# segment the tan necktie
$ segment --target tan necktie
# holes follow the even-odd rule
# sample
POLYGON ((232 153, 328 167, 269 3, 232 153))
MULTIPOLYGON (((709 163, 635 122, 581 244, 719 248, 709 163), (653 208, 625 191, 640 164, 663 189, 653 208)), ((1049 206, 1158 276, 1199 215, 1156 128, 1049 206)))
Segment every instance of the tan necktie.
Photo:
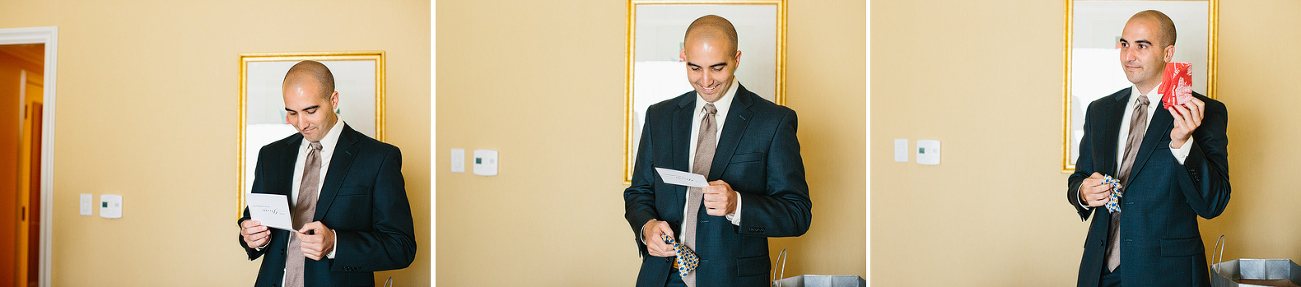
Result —
MULTIPOLYGON (((1142 143, 1145 133, 1147 125, 1147 116, 1146 112, 1149 101, 1148 97, 1144 95, 1137 95, 1138 101, 1133 110, 1130 125, 1130 129, 1123 155, 1123 160, 1116 177, 1120 180, 1123 192, 1128 192, 1129 183, 1128 179, 1138 151, 1142 143)), ((1110 219, 1109 230, 1110 234, 1105 257, 1107 261, 1107 267, 1109 271, 1114 271, 1120 264, 1119 228, 1121 211, 1116 211, 1111 214, 1110 219)))
MULTIPOLYGON (((311 222, 315 210, 318 197, 321 165, 320 152, 322 145, 318 142, 308 143, 310 148, 305 161, 304 168, 297 200, 292 212, 293 228, 298 231, 307 223, 311 222)), ((300 240, 291 232, 290 243, 287 252, 286 268, 284 281, 286 287, 304 287, 304 267, 306 258, 302 252, 300 240)))
MULTIPOLYGON (((717 145, 716 136, 717 126, 715 121, 716 107, 711 103, 706 103, 704 107, 704 114, 700 124, 696 150, 694 155, 692 172, 708 177, 717 145)), ((701 188, 691 187, 688 190, 687 208, 684 218, 682 230, 682 241, 690 250, 696 250, 695 239, 696 226, 698 219, 698 213, 701 207, 703 198, 703 192, 701 188)), ((682 278, 685 284, 690 287, 695 287, 696 274, 694 270, 682 278)))

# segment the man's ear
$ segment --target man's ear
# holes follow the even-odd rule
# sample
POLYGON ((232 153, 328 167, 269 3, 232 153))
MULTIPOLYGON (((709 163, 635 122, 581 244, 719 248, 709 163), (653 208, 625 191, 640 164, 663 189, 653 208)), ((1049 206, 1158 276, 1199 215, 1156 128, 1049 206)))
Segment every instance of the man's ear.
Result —
POLYGON ((736 54, 734 57, 734 64, 735 62, 733 69, 739 67, 740 60, 741 56, 741 51, 739 50, 737 50, 736 54))
POLYGON ((1173 45, 1167 45, 1164 50, 1164 55, 1165 53, 1163 60, 1168 63, 1172 61, 1173 55, 1175 51, 1175 46, 1173 45))
POLYGON ((339 97, 337 96, 339 95, 337 91, 333 91, 330 97, 331 106, 337 109, 339 107, 338 104, 339 97))

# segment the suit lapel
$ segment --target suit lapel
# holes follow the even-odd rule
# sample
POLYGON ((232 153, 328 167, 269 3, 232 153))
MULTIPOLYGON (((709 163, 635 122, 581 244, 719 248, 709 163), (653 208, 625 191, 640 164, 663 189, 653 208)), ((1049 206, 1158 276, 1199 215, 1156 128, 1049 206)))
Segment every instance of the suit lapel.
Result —
POLYGON ((1103 163, 1100 167, 1101 174, 1109 174, 1114 175, 1117 169, 1116 157, 1117 155, 1117 144, 1119 133, 1125 131, 1120 131, 1121 124, 1123 120, 1125 106, 1131 93, 1130 88, 1126 88, 1112 95, 1114 101, 1109 103, 1102 109, 1103 114, 1101 118, 1103 121, 1101 128, 1096 130, 1100 133, 1099 140, 1094 142, 1093 146, 1101 151, 1104 156, 1103 163))
MULTIPOLYGON (((1168 138, 1172 127, 1173 117, 1162 108, 1158 108, 1154 112, 1146 130, 1145 135, 1134 163, 1131 169, 1131 173, 1128 177, 1130 180, 1136 178, 1136 175, 1141 172, 1144 165, 1150 158, 1158 143, 1163 137, 1168 138)), ((1150 104, 1160 104, 1158 101, 1150 104)))
MULTIPOLYGON (((690 172, 690 162, 693 157, 690 153, 690 143, 695 139, 691 139, 691 127, 692 123, 696 94, 694 91, 688 93, 676 102, 676 109, 670 118, 673 122, 671 124, 671 137, 670 141, 673 158, 670 168, 682 171, 690 172)), ((675 209, 681 209, 685 208, 685 199, 687 188, 683 186, 671 185, 674 189, 675 196, 673 196, 675 209)))
POLYGON ((318 204, 312 221, 320 221, 329 209, 359 150, 354 144, 358 141, 359 133, 354 130, 345 124, 331 157, 328 170, 318 198, 318 204))
POLYGON ((292 185, 295 178, 294 172, 298 151, 303 139, 300 134, 295 133, 290 140, 283 143, 285 152, 275 153, 282 156, 277 162, 278 167, 269 169, 268 172, 277 173, 271 178, 284 179, 273 183, 269 182, 270 186, 270 191, 275 194, 285 195, 290 207, 295 205, 292 199, 293 190, 292 185))
POLYGON ((724 128, 720 136, 717 147, 707 179, 712 181, 720 178, 722 173, 726 168, 740 141, 744 132, 747 128, 753 113, 750 109, 753 99, 756 95, 746 89, 741 85, 738 84, 737 92, 724 123, 724 128))

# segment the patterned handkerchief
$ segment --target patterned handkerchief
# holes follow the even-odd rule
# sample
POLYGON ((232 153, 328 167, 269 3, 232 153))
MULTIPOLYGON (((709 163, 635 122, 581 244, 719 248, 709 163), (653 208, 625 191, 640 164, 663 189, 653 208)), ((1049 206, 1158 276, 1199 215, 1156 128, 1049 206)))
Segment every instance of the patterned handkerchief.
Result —
POLYGON ((1119 204, 1121 197, 1123 197, 1123 193, 1121 191, 1122 187, 1118 180, 1109 175, 1104 176, 1103 185, 1110 185, 1111 189, 1110 200, 1105 205, 1109 212, 1115 213, 1121 211, 1119 204))
POLYGON ((672 244, 677 255, 674 264, 681 277, 682 276, 686 276, 695 270, 698 265, 699 260, 696 254, 684 244, 676 243, 674 239, 665 234, 661 236, 665 243, 672 244))

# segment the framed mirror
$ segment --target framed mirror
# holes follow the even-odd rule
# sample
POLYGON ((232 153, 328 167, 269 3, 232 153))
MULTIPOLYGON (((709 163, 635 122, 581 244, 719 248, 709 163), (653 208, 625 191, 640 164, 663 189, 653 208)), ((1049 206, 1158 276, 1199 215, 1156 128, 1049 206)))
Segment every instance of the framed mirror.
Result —
POLYGON ((785 0, 737 1, 719 0, 707 1, 633 0, 628 2, 628 22, 626 62, 625 161, 624 184, 630 183, 645 111, 650 105, 679 96, 692 90, 687 78, 687 70, 684 59, 680 58, 686 28, 697 18, 707 15, 717 15, 728 19, 738 31, 738 49, 742 54, 735 74, 739 83, 762 97, 784 106, 785 0))
POLYGON ((297 132, 286 120, 281 84, 288 70, 295 64, 304 60, 318 61, 328 67, 335 79, 335 89, 339 94, 339 105, 335 111, 341 120, 357 131, 384 142, 384 51, 361 51, 357 52, 274 53, 249 53, 240 55, 239 149, 238 180, 239 194, 237 215, 242 217, 246 196, 251 190, 258 153, 261 147, 297 132))
POLYGON ((1156 10, 1165 13, 1174 22, 1177 33, 1173 62, 1190 62, 1193 76, 1193 90, 1211 98, 1216 98, 1216 63, 1217 0, 1167 1, 1122 1, 1066 0, 1063 102, 1063 173, 1073 173, 1079 154, 1079 143, 1085 134, 1083 129, 1085 110, 1091 102, 1131 86, 1124 74, 1119 59, 1119 50, 1116 46, 1125 24, 1132 15, 1145 10, 1156 10))

